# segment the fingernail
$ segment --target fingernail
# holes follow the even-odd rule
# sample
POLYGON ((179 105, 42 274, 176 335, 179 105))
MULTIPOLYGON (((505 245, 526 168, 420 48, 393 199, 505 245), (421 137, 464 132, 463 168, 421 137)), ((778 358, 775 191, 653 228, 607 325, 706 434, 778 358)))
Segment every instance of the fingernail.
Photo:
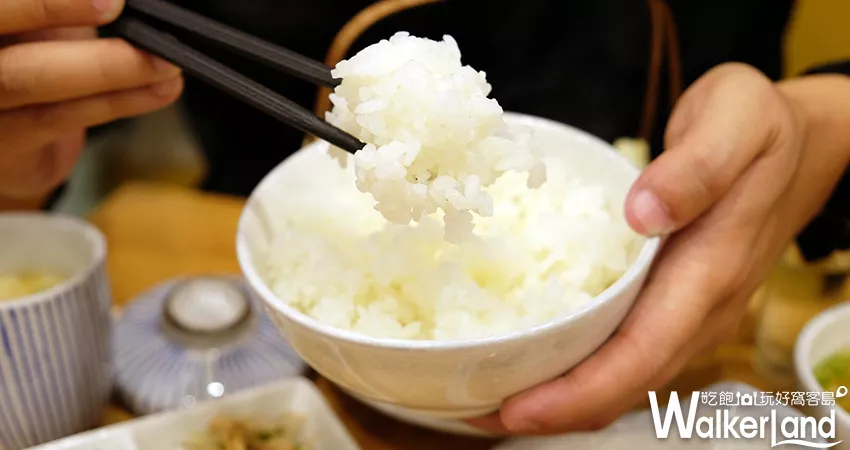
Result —
POLYGON ((667 234, 673 231, 675 227, 674 223, 668 212, 667 208, 654 193, 645 189, 637 192, 634 196, 632 200, 633 211, 637 219, 642 225, 646 234, 653 236, 667 234))
POLYGON ((93 8, 98 11, 104 19, 114 19, 120 13, 121 5, 119 1, 115 0, 92 0, 93 8))
POLYGON ((174 79, 152 85, 150 89, 153 95, 167 98, 172 96, 181 89, 182 82, 181 78, 174 79))

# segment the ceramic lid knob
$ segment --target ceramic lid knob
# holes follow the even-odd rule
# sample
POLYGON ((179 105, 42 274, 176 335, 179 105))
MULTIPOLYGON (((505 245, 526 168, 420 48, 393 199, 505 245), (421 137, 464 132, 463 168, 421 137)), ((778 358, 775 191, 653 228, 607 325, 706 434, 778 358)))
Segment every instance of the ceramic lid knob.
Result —
POLYGON ((190 279, 179 285, 172 293, 167 301, 166 312, 175 324, 188 331, 203 333, 215 333, 224 331, 233 327, 243 320, 250 311, 249 301, 246 297, 245 292, 229 280, 206 278, 190 279))
POLYGON ((128 303, 116 321, 113 337, 115 380, 118 391, 126 407, 140 415, 180 408, 191 408, 198 402, 225 396, 244 389, 302 374, 307 366, 280 333, 273 322, 262 313, 262 303, 241 277, 214 277, 209 276, 176 279, 154 287, 128 303))

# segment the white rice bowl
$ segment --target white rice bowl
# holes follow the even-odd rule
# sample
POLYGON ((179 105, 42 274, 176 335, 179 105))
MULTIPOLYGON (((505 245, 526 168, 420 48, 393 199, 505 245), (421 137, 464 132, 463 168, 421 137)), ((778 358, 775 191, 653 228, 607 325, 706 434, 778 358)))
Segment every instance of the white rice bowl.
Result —
POLYGON ((266 208, 272 238, 265 258, 258 261, 258 268, 268 287, 280 300, 322 323, 374 337, 423 340, 461 340, 492 336, 537 325, 579 309, 617 280, 626 270, 645 241, 628 227, 622 215, 622 194, 615 195, 602 186, 578 177, 565 158, 553 156, 543 159, 550 177, 539 189, 527 189, 525 176, 508 172, 491 186, 495 209, 491 218, 476 217, 476 234, 459 245, 445 242, 438 218, 424 217, 418 224, 398 225, 388 223, 374 207, 376 200, 356 188, 353 164, 343 169, 324 147, 309 147, 287 160, 277 175, 273 208, 266 208))
POLYGON ((374 337, 415 340, 465 340, 497 335, 547 322, 584 306, 624 274, 644 241, 629 228, 622 215, 622 190, 612 191, 600 180, 584 180, 552 139, 540 138, 518 123, 508 124, 497 101, 487 98, 490 90, 484 74, 462 65, 457 45, 449 36, 439 43, 401 33, 368 48, 338 65, 333 74, 344 78, 332 97, 334 108, 327 119, 371 144, 351 157, 324 146, 309 146, 284 163, 275 188, 276 195, 267 217, 272 238, 258 267, 269 288, 280 300, 322 323, 374 337))

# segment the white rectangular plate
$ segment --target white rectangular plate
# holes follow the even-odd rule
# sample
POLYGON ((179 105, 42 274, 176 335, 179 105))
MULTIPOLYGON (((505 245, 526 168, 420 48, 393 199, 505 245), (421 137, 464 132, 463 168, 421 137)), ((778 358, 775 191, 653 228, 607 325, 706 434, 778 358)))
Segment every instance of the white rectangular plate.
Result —
POLYGON ((247 420, 257 420, 277 417, 288 412, 305 417, 304 433, 316 450, 360 450, 315 386, 308 379, 294 378, 227 396, 217 400, 201 403, 190 409, 162 413, 88 432, 36 447, 31 450, 181 450, 184 442, 206 429, 210 420, 219 415, 247 420))

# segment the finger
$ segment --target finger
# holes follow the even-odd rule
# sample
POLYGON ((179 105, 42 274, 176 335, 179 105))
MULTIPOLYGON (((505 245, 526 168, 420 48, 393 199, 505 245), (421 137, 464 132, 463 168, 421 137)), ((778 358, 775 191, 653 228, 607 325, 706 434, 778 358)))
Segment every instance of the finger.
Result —
MULTIPOLYGON (((0 197, 24 201, 28 199, 40 198, 53 189, 66 179, 79 157, 85 145, 85 130, 81 128, 57 136, 54 141, 31 151, 25 158, 17 157, 9 157, 0 159, 0 172, 5 173, 0 179, 0 197)), ((0 144, 5 143, 0 139, 0 144)))
MULTIPOLYGON (((80 157, 85 146, 85 129, 79 129, 60 135, 57 139, 42 150, 42 170, 36 172, 44 174, 42 180, 32 180, 40 183, 30 188, 53 189, 67 179, 80 157)), ((38 191, 30 191, 29 193, 30 197, 38 191)), ((26 193, 25 189, 20 192, 26 193)))
MULTIPOLYGON (((634 409, 634 407, 646 399, 648 392, 666 384, 675 377, 697 352, 698 346, 694 343, 688 345, 689 349, 680 353, 670 362, 666 365, 660 374, 646 384, 643 388, 626 393, 613 404, 609 404, 609 408, 600 412, 586 411, 572 423, 565 422, 555 426, 524 425, 519 427, 513 425, 509 428, 503 420, 503 413, 499 411, 484 417, 466 420, 469 424, 493 434, 498 435, 523 434, 528 435, 555 434, 567 432, 592 431, 598 431, 610 425, 624 414, 634 409)), ((526 419, 526 424, 533 423, 526 419)))
MULTIPOLYGON (((717 221, 728 212, 718 209, 670 239, 644 291, 637 300, 634 310, 616 335, 592 357, 564 377, 529 391, 508 401, 499 413, 468 421, 474 425, 495 433, 541 434, 554 432, 596 430, 608 425, 645 398, 647 391, 658 389, 671 380, 698 352, 715 345, 743 316, 747 299, 756 285, 741 281, 740 274, 748 272, 750 249, 731 254, 722 249, 743 247, 729 242, 730 235, 718 235, 717 221), (711 264, 718 260, 726 260, 724 265, 711 264), (701 324, 712 324, 709 329, 701 324)), ((733 236, 741 242, 751 242, 758 246, 759 236, 768 235, 761 226, 751 224, 733 236)))
POLYGON ((625 213, 630 226, 639 233, 650 236, 667 234, 680 229, 701 215, 728 191, 737 178, 768 145, 774 132, 775 121, 771 117, 771 109, 777 109, 775 91, 770 81, 755 70, 737 65, 726 65, 708 73, 690 88, 677 105, 668 127, 665 152, 644 170, 627 197, 625 213))
POLYGON ((27 42, 48 41, 85 40, 91 40, 98 37, 97 30, 91 27, 66 27, 64 28, 57 28, 40 30, 8 36, 3 39, 3 43, 6 45, 18 44, 27 42))
POLYGON ((159 58, 152 57, 119 38, 87 41, 35 42, 13 46, 0 50, 0 109, 10 109, 27 105, 57 102, 115 91, 131 89, 174 77, 180 70, 159 58))
POLYGON ((594 416, 587 417, 571 428, 576 431, 595 431, 605 428, 646 400, 649 392, 668 386, 697 355, 705 354, 723 343, 728 341, 731 336, 730 330, 738 329, 747 309, 747 300, 751 297, 752 291, 744 290, 737 295, 718 305, 705 316, 703 323, 712 324, 710 328, 703 329, 691 339, 684 348, 670 363, 666 364, 661 374, 649 382, 644 388, 631 392, 619 402, 608 409, 594 416))
POLYGON ((73 26, 96 26, 106 24, 117 18, 124 6, 124 0, 3 0, 0 4, 0 35, 5 35, 50 28, 73 26))
POLYGON ((708 287, 724 282, 708 270, 718 251, 711 249, 710 233, 692 233, 688 230, 670 239, 634 308, 621 327, 596 353, 564 376, 539 386, 506 401, 500 413, 501 422, 509 430, 516 433, 541 433, 558 432, 597 426, 611 419, 628 407, 650 388, 663 386, 693 353, 688 348, 715 302, 716 292, 708 287), (694 257, 694 253, 706 256, 694 257))
POLYGON ((38 148, 54 140, 59 135, 71 130, 101 125, 118 119, 136 116, 162 108, 174 102, 180 95, 183 85, 182 77, 177 76, 168 80, 146 87, 120 92, 105 94, 53 104, 20 108, 0 115, 0 136, 11 149, 23 149, 38 148), (22 134, 20 130, 28 130, 22 134))
POLYGON ((482 430, 495 435, 508 435, 512 432, 503 424, 501 417, 501 412, 497 411, 486 416, 471 419, 467 419, 466 422, 471 425, 482 430))

